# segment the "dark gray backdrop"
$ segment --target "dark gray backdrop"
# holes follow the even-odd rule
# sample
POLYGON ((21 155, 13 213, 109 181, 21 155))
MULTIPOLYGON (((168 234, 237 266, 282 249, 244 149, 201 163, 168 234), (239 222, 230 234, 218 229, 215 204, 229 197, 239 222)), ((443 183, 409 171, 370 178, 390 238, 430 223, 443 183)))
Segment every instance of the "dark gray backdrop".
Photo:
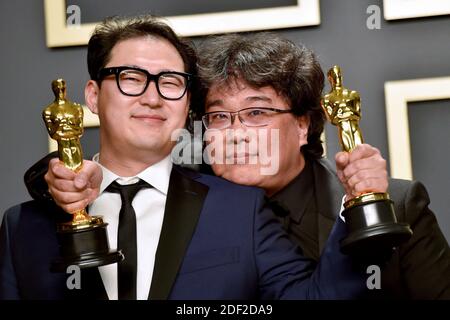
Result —
MULTIPOLYGON (((321 0, 321 25, 312 27, 288 29, 276 31, 296 42, 303 42, 318 53, 325 71, 333 64, 340 64, 343 68, 345 85, 360 92, 363 100, 363 119, 361 123, 365 140, 380 149, 385 158, 389 160, 385 116, 384 81, 445 76, 450 76, 450 16, 434 17, 386 22, 382 17, 380 30, 370 30, 366 27, 367 7, 373 4, 382 7, 382 0, 321 0)), ((0 2, 0 39, 1 43, 0 104, 2 113, 0 131, 1 166, 3 181, 0 187, 0 214, 10 206, 29 199, 22 179, 24 171, 47 152, 47 135, 41 117, 42 108, 53 100, 50 88, 50 81, 63 76, 69 84, 68 94, 72 100, 83 102, 83 89, 88 76, 86 69, 86 47, 75 47, 47 49, 45 41, 43 1, 16 0, 0 2)), ((432 197, 431 207, 435 212, 446 237, 450 241, 450 127, 450 100, 414 103, 409 108, 414 178, 424 181, 432 197)), ((78 3, 81 7, 81 22, 95 19, 103 14, 124 13, 114 8, 125 5, 119 1, 108 1, 107 11, 93 14, 92 4, 87 7, 87 1, 78 0, 67 4, 78 3)), ((95 129, 88 129, 83 140, 86 153, 92 153, 97 149, 96 140, 98 133, 95 129)), ((164 14, 166 1, 126 1, 128 13, 143 7, 142 3, 159 3, 158 12, 164 14)), ((328 154, 333 155, 337 150, 336 129, 330 125, 327 129, 328 143, 328 154)), ((180 10, 167 12, 172 14, 189 12, 194 6, 187 1, 178 1, 180 10)), ((232 2, 232 6, 252 7, 258 0, 232 2)), ((265 3, 291 3, 291 0, 266 0, 265 3)), ((210 8, 224 10, 231 8, 227 5, 210 8)), ((206 2, 197 0, 195 4, 206 2)))

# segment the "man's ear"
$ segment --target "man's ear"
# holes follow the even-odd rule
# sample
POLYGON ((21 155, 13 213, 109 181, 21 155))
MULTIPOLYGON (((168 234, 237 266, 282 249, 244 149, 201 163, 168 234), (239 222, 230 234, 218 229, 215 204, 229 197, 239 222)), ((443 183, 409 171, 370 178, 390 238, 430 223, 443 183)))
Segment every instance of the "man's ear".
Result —
POLYGON ((299 145, 300 147, 307 144, 308 143, 307 138, 308 140, 308 132, 310 121, 309 117, 306 115, 302 116, 297 117, 297 121, 298 127, 297 127, 299 139, 299 145))
POLYGON ((100 88, 96 81, 92 80, 90 80, 86 83, 85 90, 85 99, 87 106, 91 111, 92 113, 97 114, 98 114, 98 97, 100 88))
POLYGON ((188 90, 187 95, 187 112, 189 115, 189 111, 191 110, 191 94, 188 90))

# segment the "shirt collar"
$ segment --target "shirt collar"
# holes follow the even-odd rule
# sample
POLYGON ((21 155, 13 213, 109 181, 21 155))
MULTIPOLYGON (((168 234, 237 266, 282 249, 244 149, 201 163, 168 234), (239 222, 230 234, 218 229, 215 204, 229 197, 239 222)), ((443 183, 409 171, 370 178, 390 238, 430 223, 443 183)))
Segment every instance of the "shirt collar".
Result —
POLYGON ((140 179, 141 179, 153 186, 156 189, 165 195, 167 195, 169 185, 170 175, 173 166, 170 155, 158 162, 150 166, 135 176, 129 177, 121 177, 117 175, 110 170, 103 166, 98 162, 99 156, 99 152, 93 157, 93 161, 97 162, 100 166, 102 170, 103 175, 103 179, 100 188, 100 193, 102 193, 112 182, 116 180, 120 184, 129 184, 136 183, 140 179))
POLYGON ((305 166, 298 176, 293 179, 288 185, 276 194, 271 197, 270 201, 277 203, 284 208, 287 212, 294 220, 299 221, 306 209, 313 194, 314 177, 311 163, 305 158, 305 166))

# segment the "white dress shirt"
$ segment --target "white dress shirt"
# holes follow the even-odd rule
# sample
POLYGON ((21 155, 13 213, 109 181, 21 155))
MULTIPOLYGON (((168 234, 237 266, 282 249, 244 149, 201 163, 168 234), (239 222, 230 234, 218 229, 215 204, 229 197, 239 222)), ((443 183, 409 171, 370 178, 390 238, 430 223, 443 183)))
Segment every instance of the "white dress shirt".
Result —
MULTIPOLYGON (((107 229, 110 248, 117 249, 118 224, 121 205, 121 199, 118 193, 105 192, 106 188, 115 180, 120 184, 132 184, 141 179, 154 187, 142 189, 137 193, 132 202, 136 215, 137 259, 137 289, 136 296, 138 300, 147 300, 152 280, 156 252, 162 226, 172 164, 169 156, 133 177, 120 177, 101 165, 103 173, 103 178, 100 189, 100 195, 89 207, 89 214, 103 216, 104 221, 108 223, 107 229)), ((99 271, 107 293, 110 300, 118 300, 117 263, 99 267, 99 271)), ((98 162, 98 153, 92 160, 98 162)))

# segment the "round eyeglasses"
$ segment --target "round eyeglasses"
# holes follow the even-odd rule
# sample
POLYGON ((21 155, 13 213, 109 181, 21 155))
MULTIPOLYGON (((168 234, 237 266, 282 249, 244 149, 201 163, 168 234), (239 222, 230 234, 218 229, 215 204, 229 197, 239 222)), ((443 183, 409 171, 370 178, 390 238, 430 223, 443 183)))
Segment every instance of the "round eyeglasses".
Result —
POLYGON ((143 94, 152 80, 155 82, 158 93, 162 98, 169 100, 177 100, 182 98, 186 92, 189 83, 193 76, 188 73, 173 71, 164 71, 157 74, 152 74, 145 70, 140 68, 124 66, 118 67, 110 67, 101 69, 99 73, 99 80, 103 80, 106 76, 115 75, 117 85, 121 93, 128 96, 139 96, 143 94))
POLYGON ((270 124, 274 116, 278 114, 287 113, 292 113, 292 110, 285 110, 273 108, 261 107, 250 107, 235 112, 221 111, 217 111, 205 113, 202 117, 203 123, 206 129, 225 129, 229 127, 234 123, 236 115, 237 115, 241 123, 248 127, 260 127, 265 126, 270 124))

